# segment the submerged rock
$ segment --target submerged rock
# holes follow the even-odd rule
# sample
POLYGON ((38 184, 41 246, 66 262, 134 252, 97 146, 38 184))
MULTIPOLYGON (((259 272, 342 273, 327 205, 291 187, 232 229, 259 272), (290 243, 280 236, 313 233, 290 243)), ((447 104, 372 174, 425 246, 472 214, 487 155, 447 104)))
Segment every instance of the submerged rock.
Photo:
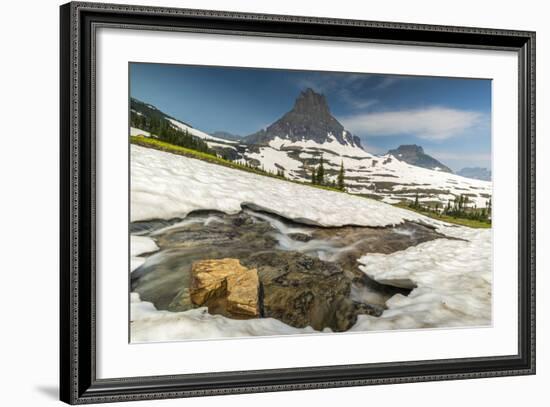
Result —
POLYGON ((226 258, 217 260, 202 260, 193 263, 191 271, 191 285, 189 289, 190 298, 193 304, 200 306, 206 305, 211 313, 220 313, 227 316, 239 318, 253 318, 259 316, 259 281, 256 269, 251 269, 241 266, 239 259, 226 258))

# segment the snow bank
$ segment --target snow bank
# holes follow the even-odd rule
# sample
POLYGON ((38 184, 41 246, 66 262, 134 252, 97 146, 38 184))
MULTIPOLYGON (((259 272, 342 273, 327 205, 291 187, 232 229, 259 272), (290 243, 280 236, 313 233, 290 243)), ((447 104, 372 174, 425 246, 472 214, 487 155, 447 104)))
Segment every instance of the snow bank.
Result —
POLYGON ((131 256, 138 256, 145 253, 150 253, 159 250, 159 248, 153 239, 149 237, 145 236, 141 236, 131 235, 131 256))
POLYGON ((492 262, 492 231, 490 229, 447 228, 447 230, 468 241, 444 239, 439 239, 417 245, 404 250, 387 255, 381 254, 369 254, 359 259, 361 270, 380 283, 406 287, 416 286, 408 296, 396 295, 386 302, 388 308, 380 317, 360 316, 352 331, 464 326, 479 326, 491 324, 492 262))
POLYGON ((213 148, 218 147, 228 149, 236 150, 237 149, 233 146, 221 143, 209 141, 206 141, 207 144, 209 148, 213 148))
POLYGON ((130 267, 131 271, 133 271, 145 263, 146 259, 144 257, 140 257, 141 254, 151 253, 159 250, 159 248, 153 239, 149 237, 145 236, 141 236, 131 235, 130 244, 130 252, 131 258, 130 267))
POLYGON ((180 312, 158 311, 152 303, 141 301, 138 293, 131 293, 131 342, 169 341, 191 339, 207 339, 226 337, 238 337, 312 333, 316 331, 309 327, 300 329, 289 326, 273 318, 269 318, 242 320, 231 319, 218 315, 210 315, 205 307, 180 312))
POLYGON ((133 136, 138 136, 151 137, 151 133, 147 131, 138 128, 132 127, 130 129, 130 135, 133 136))
POLYGON ((433 223, 430 219, 414 212, 394 207, 377 201, 332 191, 324 190, 221 166, 140 146, 131 145, 131 221, 162 219, 183 218, 193 211, 203 209, 217 210, 231 214, 237 213, 242 209, 241 205, 246 204, 295 220, 323 226, 333 226, 352 225, 379 227, 399 224, 406 220, 415 220, 433 223))

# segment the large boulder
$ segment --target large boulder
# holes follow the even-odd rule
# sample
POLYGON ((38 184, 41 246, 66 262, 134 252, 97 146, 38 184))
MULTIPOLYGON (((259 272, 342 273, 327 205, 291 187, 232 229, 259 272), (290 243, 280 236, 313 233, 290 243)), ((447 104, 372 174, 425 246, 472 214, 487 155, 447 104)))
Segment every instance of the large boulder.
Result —
POLYGON ((210 313, 217 313, 234 318, 254 318, 260 316, 259 293, 260 284, 256 269, 250 269, 242 266, 237 258, 214 259, 204 260, 194 262, 191 271, 191 283, 189 292, 192 303, 199 306, 207 306, 210 313))
POLYGON ((310 326, 317 330, 328 328, 334 331, 345 331, 355 324, 358 313, 367 313, 363 310, 358 312, 356 305, 350 298, 351 281, 337 264, 323 261, 298 252, 270 251, 264 251, 248 257, 244 263, 249 267, 256 267, 262 284, 262 309, 264 317, 271 317, 284 322, 289 325, 300 328, 310 326))

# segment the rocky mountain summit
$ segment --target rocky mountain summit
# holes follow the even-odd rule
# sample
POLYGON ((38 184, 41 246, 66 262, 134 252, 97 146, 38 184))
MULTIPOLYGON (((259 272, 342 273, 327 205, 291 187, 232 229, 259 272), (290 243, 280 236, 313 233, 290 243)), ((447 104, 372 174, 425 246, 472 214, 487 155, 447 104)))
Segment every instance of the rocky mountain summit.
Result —
POLYGON ((410 145, 401 145, 396 149, 389 150, 387 154, 391 155, 400 160, 412 165, 433 170, 451 173, 453 172, 450 168, 446 166, 439 161, 424 152, 422 147, 415 144, 410 145))
POLYGON ((309 88, 300 93, 296 100, 293 108, 279 119, 265 129, 263 129, 245 138, 246 143, 265 145, 276 138, 287 139, 292 142, 297 142, 307 140, 311 140, 320 144, 331 141, 331 136, 335 138, 340 144, 361 147, 360 139, 344 129, 343 125, 331 114, 327 101, 325 96, 316 92, 309 88))

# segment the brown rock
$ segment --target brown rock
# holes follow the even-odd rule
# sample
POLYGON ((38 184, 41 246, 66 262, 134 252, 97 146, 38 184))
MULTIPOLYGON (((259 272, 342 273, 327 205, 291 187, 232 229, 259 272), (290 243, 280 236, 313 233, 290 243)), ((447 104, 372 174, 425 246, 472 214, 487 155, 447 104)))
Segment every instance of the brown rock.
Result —
POLYGON ((259 279, 256 269, 250 269, 242 266, 238 259, 227 258, 215 260, 205 260, 194 262, 191 271, 191 285, 189 291, 191 301, 198 306, 208 306, 210 312, 236 318, 250 318, 259 317, 259 279))

